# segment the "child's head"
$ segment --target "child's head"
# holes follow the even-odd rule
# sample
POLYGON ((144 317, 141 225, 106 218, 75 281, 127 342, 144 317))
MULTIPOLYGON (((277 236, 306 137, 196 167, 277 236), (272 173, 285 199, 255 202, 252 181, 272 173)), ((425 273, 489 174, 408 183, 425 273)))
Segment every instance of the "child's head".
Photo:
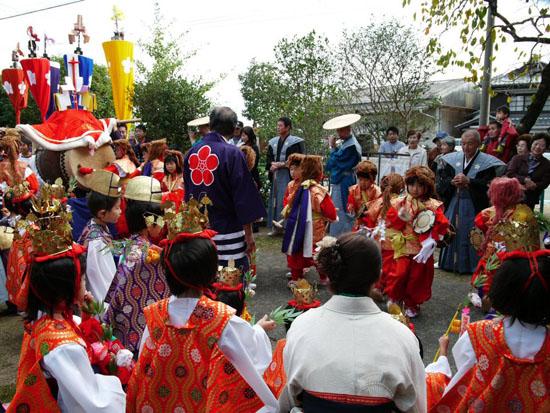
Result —
POLYGON ((104 224, 112 224, 116 223, 121 214, 120 203, 120 180, 119 176, 111 172, 103 170, 99 170, 94 172, 89 176, 88 185, 90 191, 87 204, 91 214, 94 218, 98 219, 104 224))
POLYGON ((301 172, 299 167, 305 155, 298 153, 292 153, 287 160, 287 165, 289 169, 290 173, 292 179, 299 180, 301 179, 301 172))
POLYGON ((435 177, 433 172, 428 168, 424 166, 415 166, 408 170, 405 175, 405 183, 407 188, 407 192, 415 199, 421 199, 436 198, 435 187, 435 177))
MULTIPOLYGON (((330 286, 332 291, 337 294, 347 293, 349 294, 368 295, 373 284, 377 281, 380 276, 381 268, 381 257, 380 250, 376 242, 359 233, 347 233, 340 236, 332 245, 322 247, 316 259, 320 272, 327 275, 330 281, 330 286)), ((321 242, 327 242, 326 238, 321 242)))
POLYGON ((496 213, 496 220, 499 220, 506 209, 519 203, 524 199, 524 191, 520 183, 516 178, 500 177, 493 180, 489 186, 488 195, 492 205, 495 207, 496 213))
POLYGON ((405 183, 403 178, 400 174, 394 173, 390 173, 382 178, 380 182, 380 186, 382 193, 383 203, 380 214, 383 218, 391 205, 391 201, 392 197, 401 194, 405 188, 405 183))
POLYGON ((412 149, 416 149, 418 146, 420 138, 420 133, 415 130, 409 130, 407 133, 407 141, 409 145, 412 149))
POLYGON ((77 274, 77 270, 73 258, 62 258, 40 262, 35 262, 31 263, 30 282, 27 307, 27 320, 32 321, 37 320, 39 311, 52 315, 55 310, 64 309, 69 309, 75 304, 82 304, 85 291, 85 265, 86 261, 83 254, 78 259, 80 263, 80 274, 77 274), (76 285, 78 277, 80 280, 80 284, 76 285))
POLYGON ((356 168, 356 172, 361 190, 366 190, 370 188, 374 183, 376 179, 377 173, 377 167, 373 162, 369 161, 361 161, 356 168))
POLYGON ((494 309, 504 315, 512 317, 513 321, 518 320, 524 323, 544 326, 550 323, 550 250, 541 250, 533 253, 527 253, 516 251, 506 254, 502 263, 495 275, 489 294, 494 309))
POLYGON ((209 287, 214 282, 218 268, 218 258, 215 246, 210 239, 200 238, 193 238, 183 242, 174 243, 163 251, 161 260, 165 271, 167 283, 172 294, 177 296, 192 288, 199 290, 209 287))
POLYGON ((501 122, 509 117, 510 113, 509 107, 507 106, 501 106, 497 108, 496 113, 496 119, 501 122))
POLYGON ((168 147, 166 141, 166 139, 158 139, 160 140, 155 140, 151 142, 148 153, 148 160, 152 161, 158 159, 158 160, 162 160, 164 159, 165 151, 166 151, 168 147))
POLYGON ((164 172, 166 176, 171 175, 175 173, 178 174, 182 174, 183 155, 179 151, 171 150, 166 152, 164 160, 164 172))
POLYGON ((138 163, 135 153, 131 145, 126 139, 121 139, 116 141, 112 144, 116 159, 121 159, 127 156, 133 163, 137 165, 138 163))
POLYGON ((121 214, 120 203, 121 205, 121 199, 107 196, 94 191, 90 191, 87 204, 91 214, 95 218, 106 224, 113 224, 117 222, 121 214))
POLYGON ((125 216, 127 223, 129 232, 132 234, 136 234, 141 232, 145 229, 147 229, 148 235, 153 238, 157 238, 160 234, 163 228, 155 223, 148 226, 146 222, 146 216, 160 216, 162 212, 159 204, 151 202, 131 200, 128 200, 125 212, 125 216))
POLYGON ((323 175, 322 158, 316 155, 305 155, 303 159, 300 164, 300 173, 302 181, 311 180, 320 181, 323 175))

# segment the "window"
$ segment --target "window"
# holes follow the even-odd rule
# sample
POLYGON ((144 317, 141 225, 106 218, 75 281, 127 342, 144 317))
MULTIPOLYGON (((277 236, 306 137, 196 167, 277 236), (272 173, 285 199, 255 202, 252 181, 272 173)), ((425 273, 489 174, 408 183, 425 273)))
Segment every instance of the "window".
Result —
MULTIPOLYGON (((526 100, 524 95, 514 95, 516 96, 512 96, 512 99, 510 105, 510 111, 513 112, 522 112, 524 109, 525 100, 526 100)), ((526 99, 528 100, 527 104, 529 104, 529 98, 526 99)))

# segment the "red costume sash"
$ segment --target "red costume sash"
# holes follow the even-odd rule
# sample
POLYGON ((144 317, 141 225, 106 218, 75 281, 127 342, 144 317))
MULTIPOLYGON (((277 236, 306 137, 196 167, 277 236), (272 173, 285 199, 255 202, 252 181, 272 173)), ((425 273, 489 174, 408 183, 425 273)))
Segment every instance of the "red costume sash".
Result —
POLYGON ((484 412, 550 412, 549 382, 548 377, 550 370, 550 335, 547 331, 545 340, 540 350, 535 356, 533 360, 517 358, 513 355, 505 342, 503 322, 499 319, 481 321, 468 325, 467 330, 477 359, 476 363, 430 411, 435 412, 463 412, 467 411, 484 412))
POLYGON ((24 332, 15 395, 6 412, 12 413, 27 412, 46 412, 50 413, 61 412, 51 391, 40 364, 42 358, 57 347, 64 344, 79 344, 86 348, 86 345, 71 323, 66 320, 58 320, 48 316, 44 316, 33 324, 31 332, 24 332))
POLYGON ((234 312, 231 308, 220 302, 216 302, 202 296, 185 326, 178 328, 169 325, 168 298, 144 308, 144 312, 150 336, 146 341, 129 383, 127 395, 127 412, 140 412, 144 411, 165 412, 181 411, 192 412, 255 412, 264 405, 235 368, 226 358, 217 345, 223 331, 234 312))

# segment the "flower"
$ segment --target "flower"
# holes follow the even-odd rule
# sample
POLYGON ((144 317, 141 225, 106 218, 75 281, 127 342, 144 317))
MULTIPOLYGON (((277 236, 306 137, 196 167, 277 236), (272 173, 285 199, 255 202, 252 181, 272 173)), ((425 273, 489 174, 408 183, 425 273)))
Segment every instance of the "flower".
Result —
POLYGON ((158 354, 162 357, 169 357, 172 352, 171 346, 168 344, 161 344, 158 350, 158 354))
POLYGON ((13 88, 11 84, 7 81, 4 81, 3 85, 4 89, 8 95, 13 94, 13 88))
POLYGON ((545 385, 542 381, 538 380, 536 380, 531 383, 530 387, 531 391, 535 396, 540 397, 544 397, 546 393, 546 389, 545 385))
POLYGON ((199 185, 203 184, 209 187, 214 181, 214 177, 213 172, 219 167, 219 159, 216 154, 212 154, 210 146, 206 145, 198 149, 198 152, 191 154, 189 158, 189 167, 191 171, 191 179, 194 185, 199 185))
POLYGON ((480 356, 478 363, 479 368, 483 371, 485 371, 489 366, 489 362, 488 357, 484 354, 480 356))
POLYGON ((108 355, 108 347, 103 343, 98 341, 91 344, 92 356, 92 361, 91 359, 92 364, 98 364, 103 363, 106 359, 108 355))
POLYGON ((94 318, 90 318, 81 322, 80 326, 83 336, 84 340, 89 344, 100 341, 103 336, 103 329, 100 322, 94 318))
POLYGON ((133 361, 133 353, 130 351, 126 349, 120 349, 116 354, 116 362, 117 366, 122 367, 129 367, 132 365, 133 361))
POLYGON ((195 348, 191 350, 190 355, 193 361, 197 363, 200 363, 201 361, 201 355, 198 349, 196 348, 195 348))

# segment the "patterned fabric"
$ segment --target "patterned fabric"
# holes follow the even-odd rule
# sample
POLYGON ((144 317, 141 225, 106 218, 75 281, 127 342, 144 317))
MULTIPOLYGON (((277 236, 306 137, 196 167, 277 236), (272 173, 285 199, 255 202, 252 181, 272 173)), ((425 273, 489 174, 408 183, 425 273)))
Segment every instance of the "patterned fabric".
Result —
POLYGON ((273 353, 272 361, 264 373, 264 380, 276 398, 278 399, 281 393, 286 385, 287 381, 286 375, 284 367, 283 356, 284 348, 286 344, 286 339, 282 339, 277 341, 276 347, 273 353))
POLYGON ((141 337, 145 327, 145 318, 143 314, 143 308, 169 296, 169 291, 167 286, 163 269, 160 262, 148 262, 148 252, 152 245, 149 241, 135 234, 129 239, 133 242, 128 252, 122 256, 106 299, 110 305, 104 317, 104 321, 112 326, 114 334, 127 349, 137 354, 141 337))
POLYGON ((108 246, 112 241, 112 236, 108 229, 98 224, 92 219, 88 222, 78 240, 78 243, 84 246, 87 246, 89 242, 96 239, 101 239, 108 246))
POLYGON ((144 309, 148 328, 151 334, 146 341, 129 383, 127 395, 127 412, 198 412, 254 412, 264 406, 255 393, 242 378, 233 365, 227 361, 217 344, 226 325, 234 312, 230 307, 202 296, 185 326, 178 328, 169 325, 168 298, 156 303, 144 309))
POLYGON ((507 252, 516 250, 529 251, 535 251, 540 248, 539 227, 533 212, 527 205, 519 204, 505 211, 502 217, 498 222, 494 223, 495 211, 495 207, 490 207, 480 212, 476 217, 474 223, 484 233, 488 240, 483 251, 477 251, 482 256, 472 277, 472 285, 475 284, 479 277, 485 276, 486 280, 483 283, 482 291, 483 295, 487 294, 490 288, 496 270, 489 271, 487 268, 487 262, 497 252, 497 247, 499 244, 503 246, 507 252))
POLYGON ((40 364, 42 358, 57 347, 65 344, 74 343, 79 344, 86 348, 86 344, 76 331, 74 325, 65 320, 56 320, 48 316, 44 316, 35 322, 30 333, 26 332, 24 334, 18 372, 15 396, 9 406, 7 412, 21 413, 46 412, 50 413, 60 412, 56 399, 52 394, 40 364))
POLYGON ((545 342, 533 360, 518 358, 512 354, 505 341, 503 323, 501 319, 482 321, 470 324, 467 330, 476 356, 477 362, 467 374, 452 387, 430 411, 440 413, 469 411, 476 412, 550 412, 550 401, 548 385, 548 373, 550 369, 550 335, 547 330, 545 342))
POLYGON ((26 296, 19 293, 23 290, 22 285, 28 284, 28 280, 24 278, 26 270, 28 265, 27 261, 30 257, 32 249, 32 243, 30 237, 26 234, 20 239, 14 239, 12 246, 9 252, 6 278, 7 276, 6 286, 8 293, 9 301, 15 304, 23 310, 26 306, 26 296))
POLYGON ((367 214, 370 206, 376 199, 380 198, 381 194, 380 188, 376 185, 371 185, 371 187, 365 191, 362 191, 358 183, 349 188, 349 192, 347 210, 350 214, 353 214, 357 217, 355 225, 357 229, 361 225, 365 225, 366 219, 363 214, 367 214))
POLYGON ((427 402, 428 410, 436 404, 442 397, 446 387, 450 380, 445 374, 437 372, 426 373, 426 384, 427 402))

